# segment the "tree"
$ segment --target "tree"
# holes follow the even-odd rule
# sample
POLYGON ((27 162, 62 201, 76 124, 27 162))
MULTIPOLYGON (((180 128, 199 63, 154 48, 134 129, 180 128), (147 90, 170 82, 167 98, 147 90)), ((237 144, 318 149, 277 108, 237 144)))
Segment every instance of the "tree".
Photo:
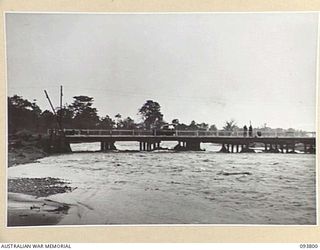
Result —
POLYGON ((144 124, 147 129, 149 129, 152 127, 160 127, 163 122, 163 115, 160 110, 161 107, 160 107, 159 103, 155 102, 151 100, 147 100, 145 104, 140 108, 138 114, 140 114, 142 117, 144 121, 144 124))
POLYGON ((197 124, 198 129, 201 130, 208 130, 208 126, 210 126, 206 123, 202 122, 203 123, 197 124))
POLYGON ((191 121, 190 126, 189 124, 188 129, 193 130, 198 130, 198 127, 195 121, 193 121, 195 120, 191 121))
POLYGON ((74 114, 73 110, 65 106, 63 108, 58 110, 57 113, 58 118, 61 119, 61 124, 63 128, 72 128, 74 127, 73 123, 73 119, 75 115, 74 114))
POLYGON ((42 131, 46 131, 48 128, 52 128, 57 127, 56 118, 54 114, 50 111, 48 110, 46 110, 42 112, 40 116, 40 127, 42 131))
POLYGON ((189 128, 189 126, 183 123, 179 123, 179 124, 175 126, 175 129, 180 130, 188 130, 189 128))
POLYGON ((93 103, 93 99, 92 97, 84 96, 74 96, 73 98, 75 99, 73 103, 69 105, 69 109, 73 112, 74 116, 73 120, 73 124, 75 128, 87 128, 89 129, 96 128, 99 122, 99 118, 97 114, 97 109, 91 107, 93 103))
POLYGON ((226 131, 232 131, 237 128, 238 128, 236 124, 235 120, 231 119, 230 121, 226 121, 225 124, 226 125, 222 128, 226 131))
POLYGON ((107 114, 105 117, 100 119, 98 126, 98 128, 103 129, 113 129, 115 124, 115 121, 111 119, 107 114))
POLYGON ((172 122, 173 125, 178 125, 179 123, 179 119, 173 119, 172 122))
POLYGON ((210 126, 209 130, 212 131, 217 131, 217 128, 215 124, 214 124, 210 126))
POLYGON ((9 132, 13 132, 22 129, 27 129, 33 131, 38 131, 39 127, 39 123, 41 111, 35 100, 31 102, 26 99, 23 99, 21 96, 15 95, 12 97, 8 97, 8 128, 9 132))
POLYGON ((82 96, 75 96, 73 97, 74 99, 73 103, 70 106, 69 104, 69 109, 73 111, 75 116, 76 116, 81 113, 86 109, 91 107, 93 103, 93 99, 92 97, 84 96, 80 95, 82 96))
POLYGON ((173 119, 172 122, 171 122, 175 129, 177 129, 179 125, 179 119, 173 119))
POLYGON ((121 128, 126 129, 134 129, 136 128, 136 124, 135 124, 133 119, 129 117, 126 118, 121 121, 121 128))

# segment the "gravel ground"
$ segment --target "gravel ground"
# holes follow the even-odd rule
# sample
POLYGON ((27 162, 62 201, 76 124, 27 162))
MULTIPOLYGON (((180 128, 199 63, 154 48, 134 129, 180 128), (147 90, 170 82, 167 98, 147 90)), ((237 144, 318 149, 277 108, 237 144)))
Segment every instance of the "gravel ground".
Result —
POLYGON ((61 193, 69 192, 73 190, 72 189, 71 187, 67 185, 68 183, 56 178, 46 177, 48 178, 25 178, 9 179, 8 182, 8 192, 17 193, 21 193, 30 195, 38 197, 45 197, 56 194, 61 193))

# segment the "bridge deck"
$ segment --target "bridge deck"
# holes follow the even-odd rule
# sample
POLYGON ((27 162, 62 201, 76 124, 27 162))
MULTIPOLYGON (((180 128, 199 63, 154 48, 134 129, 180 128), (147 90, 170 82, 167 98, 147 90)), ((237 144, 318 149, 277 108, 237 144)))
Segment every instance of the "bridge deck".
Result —
POLYGON ((67 135, 66 137, 67 141, 71 143, 88 142, 113 141, 151 141, 149 142, 158 141, 193 141, 206 143, 224 143, 243 144, 255 142, 266 143, 284 143, 282 144, 291 143, 298 143, 315 144, 315 137, 251 137, 221 136, 217 137, 211 136, 169 136, 161 135, 157 136, 147 135, 140 135, 136 136, 132 135, 131 136, 125 135, 67 135))
POLYGON ((251 133, 241 131, 183 131, 171 130, 169 131, 143 130, 82 130, 68 129, 63 131, 55 130, 48 131, 51 139, 52 146, 56 152, 71 152, 70 143, 100 142, 101 146, 101 151, 116 150, 114 143, 118 141, 135 141, 140 143, 140 151, 148 151, 161 148, 160 142, 165 141, 175 141, 178 143, 175 148, 179 150, 201 150, 200 143, 216 143, 222 145, 222 152, 250 152, 249 147, 251 143, 263 143, 266 152, 279 152, 279 148, 283 154, 285 147, 286 153, 293 152, 296 144, 304 144, 304 153, 311 153, 315 152, 316 140, 312 133, 288 134, 289 133, 279 134, 258 133, 256 130, 251 133))
MULTIPOLYGON (((313 145, 315 146, 315 132, 303 133, 260 133, 254 130, 249 138, 249 134, 242 131, 193 131, 163 130, 159 131, 153 130, 95 130, 65 129, 64 132, 66 139, 69 143, 94 142, 104 142, 127 141, 149 142, 172 141, 176 141, 212 143, 217 143, 224 144, 228 143, 233 144, 246 144, 255 142, 259 143, 290 144, 301 143, 313 145)), ((49 133, 61 133, 61 131, 49 131, 49 133)))

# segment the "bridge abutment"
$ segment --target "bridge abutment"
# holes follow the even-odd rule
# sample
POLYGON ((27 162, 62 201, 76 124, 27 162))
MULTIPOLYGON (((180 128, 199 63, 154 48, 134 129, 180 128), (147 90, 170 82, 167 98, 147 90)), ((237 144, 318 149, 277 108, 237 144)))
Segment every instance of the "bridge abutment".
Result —
POLYGON ((50 138, 47 143, 48 143, 48 146, 46 148, 48 149, 49 153, 68 153, 72 152, 70 145, 70 144, 66 139, 64 136, 54 136, 50 138))
POLYGON ((175 150, 180 151, 202 151, 201 147, 200 146, 201 142, 199 141, 191 140, 189 141, 178 141, 178 143, 174 148, 175 150))

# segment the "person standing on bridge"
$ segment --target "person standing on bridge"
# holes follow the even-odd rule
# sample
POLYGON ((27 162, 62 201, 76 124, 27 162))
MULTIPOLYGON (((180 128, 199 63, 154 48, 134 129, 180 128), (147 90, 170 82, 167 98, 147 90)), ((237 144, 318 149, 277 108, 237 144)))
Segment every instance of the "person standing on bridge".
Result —
POLYGON ((253 127, 252 129, 251 123, 250 121, 249 132, 249 137, 252 137, 253 127))
POLYGON ((246 137, 247 135, 247 130, 248 130, 246 125, 244 125, 243 130, 243 136, 246 137))

